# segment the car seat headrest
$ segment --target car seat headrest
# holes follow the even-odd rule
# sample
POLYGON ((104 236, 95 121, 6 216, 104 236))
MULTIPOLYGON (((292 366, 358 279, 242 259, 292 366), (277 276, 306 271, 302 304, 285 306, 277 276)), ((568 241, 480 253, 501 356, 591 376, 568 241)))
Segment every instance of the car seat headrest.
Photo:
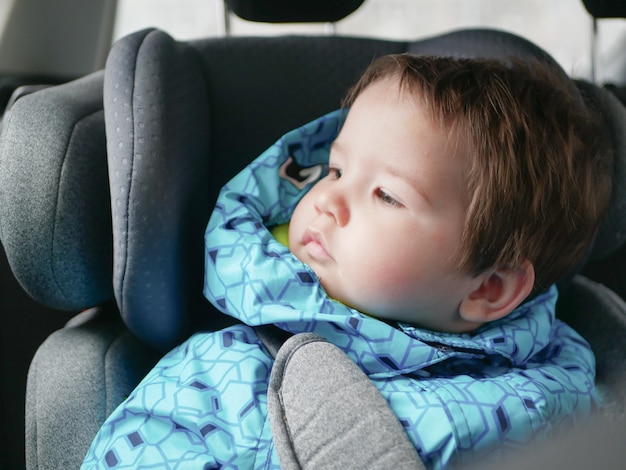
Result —
POLYGON ((535 59, 551 65, 557 71, 562 74, 563 78, 569 80, 568 75, 546 51, 528 40, 515 34, 495 29, 484 29, 478 28, 460 30, 410 43, 408 52, 419 55, 448 56, 463 58, 479 58, 496 59, 506 61, 512 57, 523 59, 535 59))
POLYGON ((114 44, 107 60, 104 83, 104 102, 112 213, 114 252, 113 284, 115 297, 121 314, 130 330, 147 343, 158 350, 167 350, 186 337, 193 314, 209 305, 202 296, 203 278, 203 234, 210 212, 208 197, 209 124, 210 105, 201 62, 195 52, 185 42, 177 42, 164 32, 148 29, 131 34, 114 44))
POLYGON ((250 21, 272 23, 332 22, 339 21, 353 12, 362 4, 364 0, 286 0, 266 2, 261 2, 257 0, 225 0, 227 7, 240 18, 250 21))
POLYGON ((480 58, 495 59, 507 62, 512 56, 523 60, 528 59, 537 60, 550 65, 555 71, 561 75, 563 80, 570 83, 572 93, 579 94, 574 83, 558 63, 545 51, 533 43, 517 35, 496 29, 482 29, 478 28, 456 31, 431 38, 411 43, 408 51, 413 54, 418 54, 440 56, 449 56, 463 58, 480 58))
POLYGON ((622 18, 626 17, 626 3, 622 0, 583 0, 583 3, 587 11, 595 18, 622 18))
POLYGON ((15 276, 26 291, 36 300, 52 308, 64 310, 79 310, 100 304, 112 298, 111 276, 112 268, 111 218, 109 189, 107 177, 104 118, 102 99, 103 73, 97 72, 80 79, 24 96, 15 102, 3 126, 0 147, 0 233, 7 258, 15 276))

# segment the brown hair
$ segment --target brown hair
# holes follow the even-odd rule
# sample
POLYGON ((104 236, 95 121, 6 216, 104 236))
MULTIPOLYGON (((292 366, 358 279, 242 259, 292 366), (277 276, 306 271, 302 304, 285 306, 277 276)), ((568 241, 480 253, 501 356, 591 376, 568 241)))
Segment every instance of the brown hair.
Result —
POLYGON ((501 266, 516 266, 528 259, 536 270, 536 289, 543 289, 568 275, 583 260, 610 199, 612 183, 612 158, 605 138, 602 118, 578 91, 573 82, 557 67, 537 61, 470 59, 416 56, 402 54, 382 57, 373 62, 347 96, 344 104, 348 107, 368 85, 387 77, 398 78, 400 87, 418 97, 431 113, 434 122, 439 122, 457 142, 457 148, 466 154, 467 211, 459 260, 461 268, 476 275, 501 266))

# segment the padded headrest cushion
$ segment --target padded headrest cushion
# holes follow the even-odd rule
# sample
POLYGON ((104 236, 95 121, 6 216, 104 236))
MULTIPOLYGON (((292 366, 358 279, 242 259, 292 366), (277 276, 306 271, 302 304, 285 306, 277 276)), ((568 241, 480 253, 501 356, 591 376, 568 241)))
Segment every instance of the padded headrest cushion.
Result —
POLYGON ((105 71, 104 95, 113 224, 114 256, 113 285, 120 313, 131 331, 156 349, 167 350, 182 340, 188 333, 190 319, 194 317, 194 310, 209 305, 202 296, 203 278, 203 236, 210 209, 208 200, 209 106, 201 64, 195 52, 184 43, 175 41, 165 33, 154 30, 144 30, 123 38, 114 45, 109 55, 105 71))
POLYGON ((448 56, 464 58, 480 58, 497 59, 505 61, 511 57, 536 59, 550 64, 562 73, 564 78, 568 76, 548 53, 533 43, 515 34, 495 29, 479 29, 460 30, 411 43, 408 51, 413 54, 440 56, 448 56))
POLYGON ((618 249, 626 240, 626 187, 621 182, 626 181, 626 108, 612 93, 607 90, 583 81, 576 81, 577 85, 582 91, 590 96, 594 102, 588 105, 598 105, 604 118, 614 154, 614 168, 612 196, 608 211, 601 224, 589 256, 591 260, 604 258, 618 249))
POLYGON ((110 202, 106 163, 104 117, 102 102, 103 73, 96 73, 81 79, 24 96, 15 102, 4 124, 0 148, 0 233, 9 263, 18 281, 35 300, 57 309, 78 310, 100 304, 112 297, 111 277, 112 257, 110 202))
POLYGON ((622 0, 583 0, 583 4, 589 13, 596 18, 622 18, 626 17, 626 3, 622 0))

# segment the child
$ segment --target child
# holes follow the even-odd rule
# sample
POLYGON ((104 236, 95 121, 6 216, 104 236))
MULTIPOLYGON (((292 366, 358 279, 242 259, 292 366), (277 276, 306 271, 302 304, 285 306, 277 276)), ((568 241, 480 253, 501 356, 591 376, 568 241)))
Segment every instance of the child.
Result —
POLYGON ((554 284, 572 272, 584 257, 610 197, 611 159, 602 145, 600 120, 588 109, 571 83, 545 65, 398 55, 375 60, 348 96, 346 117, 336 111, 286 135, 223 188, 206 231, 206 297, 216 306, 244 323, 218 332, 196 334, 161 360, 127 400, 109 418, 95 438, 83 468, 135 468, 157 464, 195 468, 279 468, 267 414, 267 385, 273 360, 252 327, 271 323, 291 333, 315 332, 339 347, 364 371, 388 401, 426 465, 432 469, 470 462, 549 434, 563 422, 587 416, 593 404, 594 358, 587 343, 553 315, 557 294, 554 284))

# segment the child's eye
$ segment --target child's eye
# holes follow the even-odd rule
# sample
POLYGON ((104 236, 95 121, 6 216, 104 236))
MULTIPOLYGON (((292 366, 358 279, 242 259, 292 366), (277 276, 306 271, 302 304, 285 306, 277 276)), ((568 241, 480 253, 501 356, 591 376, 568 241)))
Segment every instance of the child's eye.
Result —
POLYGON ((336 180, 342 177, 342 170, 338 168, 332 167, 331 166, 328 170, 328 176, 332 179, 336 180))
POLYGON ((403 204, 398 201, 384 190, 381 188, 377 188, 376 191, 376 195, 384 204, 399 208, 404 207, 403 204))

